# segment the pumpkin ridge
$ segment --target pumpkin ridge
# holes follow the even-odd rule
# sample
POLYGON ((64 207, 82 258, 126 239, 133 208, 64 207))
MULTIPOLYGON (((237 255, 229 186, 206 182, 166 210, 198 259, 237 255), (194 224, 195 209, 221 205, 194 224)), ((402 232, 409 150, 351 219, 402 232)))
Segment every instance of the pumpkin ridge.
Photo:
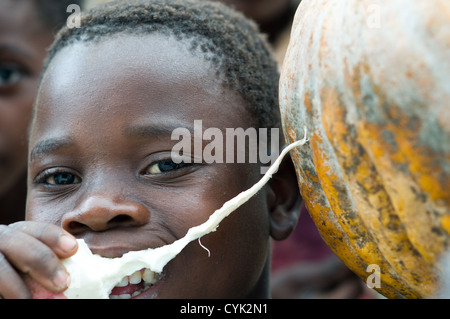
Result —
MULTIPOLYGON (((405 228, 401 217, 396 213, 396 209, 393 207, 394 203, 390 196, 394 193, 388 191, 385 185, 386 181, 383 178, 383 174, 377 166, 376 158, 367 146, 367 139, 362 138, 365 136, 363 132, 365 126, 369 125, 366 114, 374 114, 377 109, 384 113, 390 110, 383 107, 378 106, 387 104, 381 89, 374 83, 366 83, 369 77, 370 69, 366 63, 362 62, 355 67, 352 75, 349 73, 344 77, 352 79, 347 81, 353 83, 353 88, 354 102, 359 112, 355 127, 356 131, 352 134, 346 133, 346 137, 355 136, 356 140, 354 145, 349 145, 347 139, 345 149, 343 143, 339 143, 334 147, 343 151, 347 149, 353 150, 353 155, 363 157, 363 154, 356 152, 360 146, 368 156, 367 160, 371 162, 373 172, 371 175, 364 178, 367 168, 359 173, 359 175, 347 170, 346 179, 350 186, 352 178, 363 178, 367 182, 380 186, 383 190, 383 195, 389 203, 390 208, 374 205, 377 209, 372 213, 386 214, 391 221, 393 218, 399 221, 394 225, 382 224, 374 228, 383 238, 378 244, 391 265, 400 273, 408 269, 416 269, 413 278, 407 278, 410 286, 418 290, 427 291, 428 295, 432 293, 432 287, 428 284, 436 280, 436 274, 432 267, 427 264, 426 256, 421 253, 420 247, 416 247, 410 237, 414 237, 410 230, 405 228), (370 98, 371 103, 368 103, 368 95, 371 91, 375 98, 370 98), (391 247, 392 241, 402 248, 398 249, 391 247), (362 86, 363 79, 365 79, 365 93, 363 93, 362 86), (382 243, 386 243, 387 250, 382 248, 382 243), (396 266, 401 261, 400 267, 396 266), (386 234, 387 230, 391 234, 386 234), (368 90, 369 86, 373 88, 368 90)), ((384 131, 382 128, 389 123, 388 119, 393 117, 384 115, 376 117, 383 120, 375 126, 378 129, 373 131, 384 136, 384 131)), ((353 196, 360 201, 370 201, 367 193, 362 196, 353 196)), ((338 123, 348 123, 344 117, 338 117, 337 114, 333 114, 338 123)), ((384 152, 392 143, 389 139, 384 141, 384 152)), ((360 215, 364 215, 365 211, 363 207, 359 207, 360 215)), ((341 101, 337 101, 335 105, 345 105, 341 101)), ((393 149, 397 145, 394 140, 393 149)), ((414 180, 412 174, 410 179, 414 180)), ((371 141, 376 140, 372 137, 371 141)))
MULTIPOLYGON (((337 106, 339 98, 339 94, 334 90, 322 90, 321 99, 322 103, 317 103, 317 106, 322 105, 322 122, 320 127, 324 130, 327 141, 330 145, 331 149, 325 152, 330 156, 334 156, 339 164, 332 170, 336 173, 343 169, 345 178, 337 177, 332 186, 337 189, 338 196, 331 193, 330 188, 325 186, 327 196, 331 203, 336 196, 338 203, 330 204, 337 217, 339 222, 347 234, 354 234, 349 239, 353 246, 358 245, 354 248, 367 264, 376 264, 382 266, 381 269, 389 269, 389 275, 382 272, 380 276, 387 277, 383 284, 391 283, 390 277, 394 277, 396 281, 404 281, 398 274, 405 270, 401 263, 392 262, 385 254, 386 250, 392 251, 391 247, 381 247, 373 234, 379 233, 380 227, 373 227, 372 223, 366 219, 371 216, 364 213, 364 209, 360 208, 361 203, 356 202, 343 211, 339 209, 348 205, 343 202, 355 198, 353 195, 354 190, 350 188, 347 190, 339 189, 339 184, 346 185, 350 185, 350 174, 346 168, 358 169, 360 167, 354 167, 353 159, 358 155, 363 155, 354 153, 355 148, 348 145, 351 140, 352 135, 348 130, 348 126, 342 124, 345 117, 345 110, 337 106), (342 156, 345 151, 350 152, 348 157, 351 163, 348 165, 342 162, 342 156), (335 147, 336 144, 340 145, 341 149, 335 147), (361 214, 355 214, 359 210, 361 214), (353 225, 361 226, 355 228, 353 225), (324 119, 330 119, 326 122, 324 119), (373 243, 372 247, 368 246, 373 243)), ((324 150, 326 144, 325 137, 320 141, 321 147, 311 145, 312 148, 324 150)), ((321 163, 315 163, 316 170, 326 172, 321 163)), ((320 181, 325 182, 331 178, 328 173, 326 176, 321 176, 320 181)), ((417 293, 412 291, 407 294, 410 296, 417 296, 417 293)), ((327 159, 323 159, 323 153, 319 157, 324 161, 326 166, 327 159)), ((409 285, 414 284, 409 281, 409 285)), ((403 283, 407 285, 408 281, 403 283)))
POLYGON ((404 230, 398 222, 398 218, 382 183, 378 176, 372 161, 360 143, 356 140, 354 128, 351 124, 345 125, 346 110, 337 105, 343 105, 338 93, 334 90, 322 90, 323 112, 322 123, 341 169, 345 172, 344 177, 344 183, 349 186, 350 197, 356 200, 355 204, 357 208, 355 212, 359 211, 360 223, 366 229, 369 236, 368 241, 374 241, 386 263, 385 268, 390 269, 391 275, 400 281, 400 273, 413 266, 417 268, 419 273, 416 280, 407 280, 407 284, 415 288, 423 284, 422 278, 427 275, 429 268, 423 260, 418 267, 416 261, 412 265, 409 259, 401 251, 411 252, 412 246, 404 230), (354 192, 363 192, 365 196, 354 196, 354 192), (397 219, 397 224, 389 227, 389 223, 395 222, 393 220, 397 219), (394 241, 387 240, 394 236, 398 238, 394 241), (378 235, 382 237, 382 241, 377 240, 378 235), (387 226, 383 219, 388 221, 387 226), (378 203, 381 197, 382 202, 378 203), (377 219, 372 218, 378 215, 377 219))

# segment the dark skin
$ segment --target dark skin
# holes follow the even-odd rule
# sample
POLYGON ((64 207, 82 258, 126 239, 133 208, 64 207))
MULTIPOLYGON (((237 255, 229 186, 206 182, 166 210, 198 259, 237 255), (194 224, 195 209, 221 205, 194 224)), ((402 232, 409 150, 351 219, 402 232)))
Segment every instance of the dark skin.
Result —
POLYGON ((241 12, 248 17, 254 20, 259 25, 262 32, 268 34, 270 42, 274 42, 277 38, 279 34, 291 21, 295 12, 295 8, 291 4, 291 0, 276 0, 278 1, 270 0, 218 0, 221 2, 241 12))
POLYGON ((53 38, 51 31, 37 16, 36 11, 31 1, 0 0, 0 178, 0 224, 7 224, 24 219, 25 213, 26 191, 27 145, 27 129, 31 115, 31 111, 39 78, 46 52, 46 48, 50 45, 53 38))
MULTIPOLYGON (((248 188, 261 178, 260 165, 221 163, 186 164, 168 171, 161 163, 170 159, 171 149, 178 141, 171 141, 171 131, 178 127, 193 128, 194 120, 203 119, 203 128, 251 127, 256 120, 247 110, 243 99, 238 93, 224 86, 218 78, 214 67, 201 56, 188 51, 189 42, 154 34, 142 36, 118 35, 95 44, 75 43, 59 52, 46 73, 38 96, 36 118, 30 135, 29 192, 27 203, 27 221, 0 229, 0 251, 12 262, 9 266, 0 260, 0 269, 13 268, 23 270, 48 289, 55 292, 64 290, 66 283, 58 257, 72 255, 76 249, 67 238, 83 238, 94 253, 107 257, 117 257, 129 251, 160 247, 184 236, 189 228, 201 224, 226 201, 248 188)), ((133 298, 269 298, 270 237, 282 241, 292 232, 298 218, 300 198, 291 160, 287 159, 266 187, 222 222, 217 231, 203 237, 202 242, 211 252, 211 258, 196 241, 190 244, 164 268, 162 279, 155 286, 133 298)), ((4 297, 30 297, 29 291, 21 280, 21 273, 6 277, 0 271, 0 294, 4 297)))

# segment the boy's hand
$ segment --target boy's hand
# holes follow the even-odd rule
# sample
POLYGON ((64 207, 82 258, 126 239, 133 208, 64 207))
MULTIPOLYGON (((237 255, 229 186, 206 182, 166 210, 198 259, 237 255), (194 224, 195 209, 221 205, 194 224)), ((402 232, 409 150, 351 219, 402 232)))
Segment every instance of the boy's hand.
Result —
POLYGON ((65 290, 70 282, 69 276, 59 258, 65 258, 69 257, 75 253, 77 249, 77 243, 74 237, 56 225, 46 223, 26 221, 16 223, 9 225, 0 225, 0 297, 7 298, 32 298, 30 290, 26 284, 24 278, 25 274, 49 291, 57 293, 65 290))

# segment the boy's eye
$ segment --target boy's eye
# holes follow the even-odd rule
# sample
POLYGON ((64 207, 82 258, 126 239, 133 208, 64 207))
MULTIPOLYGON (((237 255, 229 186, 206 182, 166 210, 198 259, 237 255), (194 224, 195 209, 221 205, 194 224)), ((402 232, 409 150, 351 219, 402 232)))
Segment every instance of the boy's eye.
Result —
POLYGON ((189 163, 185 163, 181 162, 182 163, 176 163, 171 160, 163 160, 158 162, 157 162, 149 166, 146 171, 146 174, 152 175, 153 174, 159 174, 169 172, 183 168, 187 167, 193 164, 189 163))
POLYGON ((42 181, 46 184, 53 185, 66 185, 79 184, 81 181, 79 177, 73 174, 67 173, 55 173, 46 177, 44 181, 42 181))
POLYGON ((20 68, 0 66, 0 88, 14 85, 20 81, 24 75, 24 72, 19 69, 20 68))

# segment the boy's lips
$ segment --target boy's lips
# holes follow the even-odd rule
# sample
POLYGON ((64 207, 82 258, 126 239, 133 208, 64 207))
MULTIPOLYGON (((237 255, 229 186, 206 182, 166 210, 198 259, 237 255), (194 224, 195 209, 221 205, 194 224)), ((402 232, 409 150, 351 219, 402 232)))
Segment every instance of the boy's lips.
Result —
POLYGON ((151 288, 161 278, 161 274, 157 274, 149 269, 142 269, 139 271, 137 271, 130 276, 124 277, 113 289, 110 294, 110 299, 129 299, 137 296, 141 294, 151 288))

